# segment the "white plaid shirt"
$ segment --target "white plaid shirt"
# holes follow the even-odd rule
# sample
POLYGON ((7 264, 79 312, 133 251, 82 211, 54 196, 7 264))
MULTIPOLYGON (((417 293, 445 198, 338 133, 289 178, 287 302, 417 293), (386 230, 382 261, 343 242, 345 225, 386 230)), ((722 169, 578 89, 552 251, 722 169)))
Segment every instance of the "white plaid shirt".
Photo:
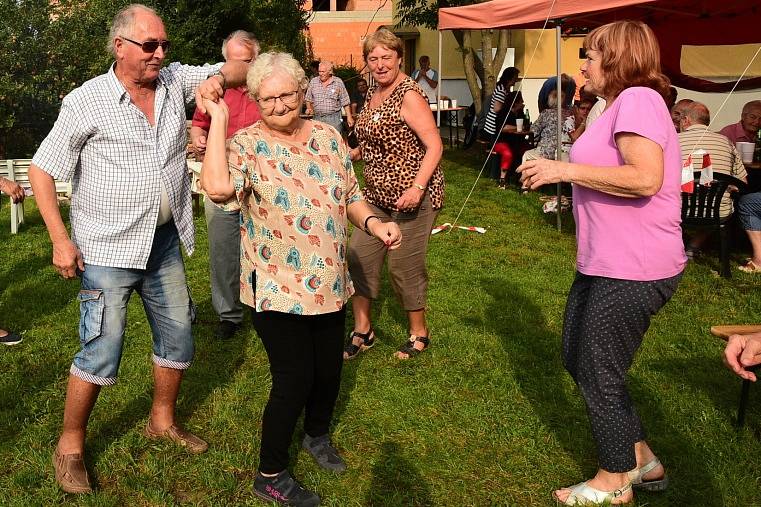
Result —
POLYGON ((149 257, 159 212, 162 182, 168 194, 171 211, 182 242, 189 255, 194 251, 194 232, 189 178, 185 159, 186 139, 186 120, 185 105, 193 100, 195 90, 202 81, 217 71, 222 65, 189 66, 173 63, 161 70, 158 78, 154 104, 155 126, 151 126, 146 117, 130 100, 128 92, 115 75, 113 65, 109 72, 86 82, 65 97, 57 121, 33 157, 33 163, 58 180, 72 180, 71 220, 73 241, 81 251, 86 264, 125 268, 144 269, 149 257))

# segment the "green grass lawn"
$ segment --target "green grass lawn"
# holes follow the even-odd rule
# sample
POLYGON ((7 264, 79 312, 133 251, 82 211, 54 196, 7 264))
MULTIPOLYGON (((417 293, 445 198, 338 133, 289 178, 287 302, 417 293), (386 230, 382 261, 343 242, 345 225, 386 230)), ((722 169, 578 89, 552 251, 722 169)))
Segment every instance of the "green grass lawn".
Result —
MULTIPOLYGON (((588 478, 596 469, 595 452, 582 400, 560 360, 560 334, 565 296, 573 278, 575 249, 570 213, 562 234, 554 226, 554 217, 541 214, 538 196, 498 190, 491 181, 481 180, 459 221, 488 228, 485 235, 457 230, 432 237, 429 252, 431 349, 412 362, 398 362, 391 354, 406 337, 405 317, 387 284, 375 307, 379 345, 346 366, 334 421, 334 442, 343 451, 350 469, 340 477, 321 470, 294 443, 292 465, 296 476, 322 496, 324 505, 553 506, 550 490, 588 478)), ((195 332, 197 353, 182 388, 178 407, 180 422, 210 441, 210 452, 194 457, 173 446, 148 442, 141 434, 151 402, 150 332, 138 297, 130 303, 125 346, 118 385, 103 390, 90 422, 86 456, 98 491, 77 499, 58 491, 50 460, 60 427, 69 365, 78 347, 78 282, 61 280, 50 264, 50 242, 33 201, 27 203, 27 222, 16 236, 9 235, 9 205, 4 197, 0 217, 0 325, 24 332, 23 344, 0 349, 0 505, 46 505, 72 502, 84 505, 257 505, 251 490, 258 459, 260 417, 270 385, 266 354, 251 327, 224 344, 213 339, 214 316, 210 302, 205 221, 197 217, 198 250, 187 262, 188 280, 200 313, 195 332)), ((709 256, 689 265, 677 294, 653 321, 630 376, 630 388, 654 448, 672 479, 668 492, 637 495, 638 505, 661 506, 761 505, 761 391, 753 388, 747 426, 739 432, 732 426, 741 383, 720 362, 722 343, 707 332, 711 324, 761 322, 761 279, 735 270, 731 281, 716 277, 717 260, 709 256)), ((451 151, 446 154, 447 203, 437 223, 452 222, 476 176, 477 155, 451 151)))

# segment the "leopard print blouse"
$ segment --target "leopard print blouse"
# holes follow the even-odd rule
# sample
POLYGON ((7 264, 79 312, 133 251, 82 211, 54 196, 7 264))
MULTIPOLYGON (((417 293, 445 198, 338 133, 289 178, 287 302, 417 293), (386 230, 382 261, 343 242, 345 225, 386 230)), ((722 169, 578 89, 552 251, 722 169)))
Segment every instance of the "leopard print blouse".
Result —
MULTIPOLYGON (((369 108, 371 98, 376 89, 375 85, 368 91, 364 107, 357 117, 354 129, 362 151, 362 156, 365 162, 363 173, 365 185, 363 195, 366 200, 379 207, 395 211, 410 211, 397 209, 395 204, 405 190, 411 187, 425 153, 425 147, 401 116, 400 112, 404 96, 409 90, 426 97, 419 85, 408 76, 397 85, 390 95, 376 108, 369 108)), ((439 209, 443 206, 444 186, 443 173, 440 166, 434 171, 427 185, 433 209, 439 209)))

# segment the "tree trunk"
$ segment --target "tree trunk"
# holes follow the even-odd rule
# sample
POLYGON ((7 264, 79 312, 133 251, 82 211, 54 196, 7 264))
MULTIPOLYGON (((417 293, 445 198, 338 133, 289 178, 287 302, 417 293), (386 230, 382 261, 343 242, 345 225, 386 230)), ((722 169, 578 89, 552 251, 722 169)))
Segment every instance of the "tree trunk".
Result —
POLYGON ((481 30, 481 42, 482 58, 480 58, 473 46, 472 37, 472 32, 467 30, 453 30, 452 32, 458 44, 462 57, 464 72, 477 114, 481 113, 484 98, 488 97, 493 91, 499 76, 498 75, 504 61, 509 41, 509 32, 505 29, 499 30, 481 30), (495 34, 497 37, 497 50, 493 58, 491 57, 495 34))

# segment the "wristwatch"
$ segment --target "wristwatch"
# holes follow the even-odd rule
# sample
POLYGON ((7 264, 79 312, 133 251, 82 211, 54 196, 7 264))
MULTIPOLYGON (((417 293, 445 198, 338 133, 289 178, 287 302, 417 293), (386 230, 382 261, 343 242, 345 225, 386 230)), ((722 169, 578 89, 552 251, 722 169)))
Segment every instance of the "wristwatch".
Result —
POLYGON ((222 83, 221 85, 224 90, 226 86, 226 77, 220 68, 209 77, 213 77, 218 75, 222 77, 222 83))

